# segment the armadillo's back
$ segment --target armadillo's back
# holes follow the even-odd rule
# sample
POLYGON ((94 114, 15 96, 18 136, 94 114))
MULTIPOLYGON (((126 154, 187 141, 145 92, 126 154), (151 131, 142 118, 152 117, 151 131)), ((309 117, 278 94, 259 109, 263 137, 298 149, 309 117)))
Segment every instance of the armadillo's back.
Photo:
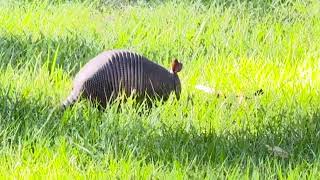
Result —
POLYGON ((171 79, 171 73, 159 65, 150 61, 145 57, 133 52, 122 50, 113 50, 111 51, 107 51, 100 54, 88 62, 78 73, 75 78, 72 92, 65 103, 65 105, 70 104, 80 96, 80 94, 84 97, 93 100, 97 100, 101 105, 105 106, 107 102, 115 99, 123 91, 129 96, 133 91, 137 93, 136 96, 143 96, 147 93, 152 96, 155 94, 161 95, 168 91, 165 88, 170 89, 171 79))

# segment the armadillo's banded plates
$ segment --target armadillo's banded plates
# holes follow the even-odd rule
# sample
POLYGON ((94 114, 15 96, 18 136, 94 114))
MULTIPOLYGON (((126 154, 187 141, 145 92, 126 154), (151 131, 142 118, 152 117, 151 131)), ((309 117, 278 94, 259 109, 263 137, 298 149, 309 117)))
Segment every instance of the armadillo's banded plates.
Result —
POLYGON ((83 95, 87 97, 94 98, 101 101, 117 98, 116 97, 121 91, 125 91, 126 94, 131 94, 132 90, 138 93, 143 93, 145 88, 145 84, 143 76, 144 72, 144 63, 149 60, 139 54, 128 51, 114 50, 112 51, 108 51, 99 55, 86 64, 82 69, 77 75, 74 82, 75 82, 74 87, 79 89, 79 92, 83 91, 83 95))
POLYGON ((107 102, 112 101, 123 91, 129 96, 133 91, 139 97, 145 96, 147 93, 149 96, 154 96, 158 95, 165 99, 169 96, 170 92, 176 90, 176 86, 180 88, 180 82, 177 75, 171 73, 161 66, 149 60, 143 56, 133 52, 125 50, 110 50, 102 53, 90 60, 79 72, 74 79, 73 90, 67 100, 63 103, 65 107, 72 103, 81 96, 99 101, 101 105, 105 106, 107 102))

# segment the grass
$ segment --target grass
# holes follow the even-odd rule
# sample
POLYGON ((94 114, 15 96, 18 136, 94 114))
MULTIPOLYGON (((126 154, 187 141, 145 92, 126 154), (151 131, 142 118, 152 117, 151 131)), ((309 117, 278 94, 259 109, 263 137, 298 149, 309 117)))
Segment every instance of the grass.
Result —
POLYGON ((178 179, 226 178, 257 179, 313 179, 319 176, 320 160, 320 108, 320 63, 320 4, 317 0, 305 1, 241 1, 216 1, 211 2, 170 2, 126 3, 120 7, 115 5, 99 6, 102 1, 91 3, 79 1, 58 1, 54 3, 23 1, 0 1, 0 150, 0 177, 5 178, 101 178, 105 177, 127 179, 137 178, 178 179), (115 48, 133 49, 167 68, 174 56, 184 62, 184 68, 180 74, 182 85, 181 101, 170 100, 164 104, 148 110, 133 105, 133 101, 113 104, 103 113, 92 107, 85 101, 78 103, 75 107, 62 112, 55 108, 69 93, 73 76, 83 64, 103 50, 115 48), (203 93, 194 88, 198 84, 204 84, 228 95, 227 99, 218 99, 213 95, 203 93), (265 95, 241 102, 234 96, 238 94, 251 95, 262 87, 265 95), (289 154, 287 158, 267 147, 278 146, 289 154), (117 111, 117 106, 121 106, 121 112, 117 111))

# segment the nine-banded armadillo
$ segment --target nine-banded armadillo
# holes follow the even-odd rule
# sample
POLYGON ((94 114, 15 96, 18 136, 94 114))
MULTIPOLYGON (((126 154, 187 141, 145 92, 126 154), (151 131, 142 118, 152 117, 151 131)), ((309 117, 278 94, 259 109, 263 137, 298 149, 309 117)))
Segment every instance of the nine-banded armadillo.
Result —
POLYGON ((114 100, 123 92, 127 95, 131 95, 132 92, 141 100, 147 96, 150 98, 158 97, 167 100, 171 92, 174 92, 178 100, 180 98, 181 88, 180 80, 177 74, 182 68, 182 64, 176 59, 173 60, 172 66, 170 72, 161 66, 149 60, 145 57, 136 53, 126 50, 109 50, 98 55, 92 59, 79 71, 74 80, 72 91, 62 105, 65 108, 71 105, 81 97, 86 98, 92 101, 96 101, 103 107, 105 107, 107 103, 114 100))

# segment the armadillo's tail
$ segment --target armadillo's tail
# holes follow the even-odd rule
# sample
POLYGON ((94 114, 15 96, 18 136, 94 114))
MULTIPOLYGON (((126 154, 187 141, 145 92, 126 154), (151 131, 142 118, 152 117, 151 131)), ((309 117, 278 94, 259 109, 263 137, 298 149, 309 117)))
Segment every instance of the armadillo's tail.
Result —
POLYGON ((67 98, 61 103, 61 107, 63 110, 66 109, 66 108, 71 106, 77 101, 79 97, 79 93, 78 93, 73 90, 67 98))

